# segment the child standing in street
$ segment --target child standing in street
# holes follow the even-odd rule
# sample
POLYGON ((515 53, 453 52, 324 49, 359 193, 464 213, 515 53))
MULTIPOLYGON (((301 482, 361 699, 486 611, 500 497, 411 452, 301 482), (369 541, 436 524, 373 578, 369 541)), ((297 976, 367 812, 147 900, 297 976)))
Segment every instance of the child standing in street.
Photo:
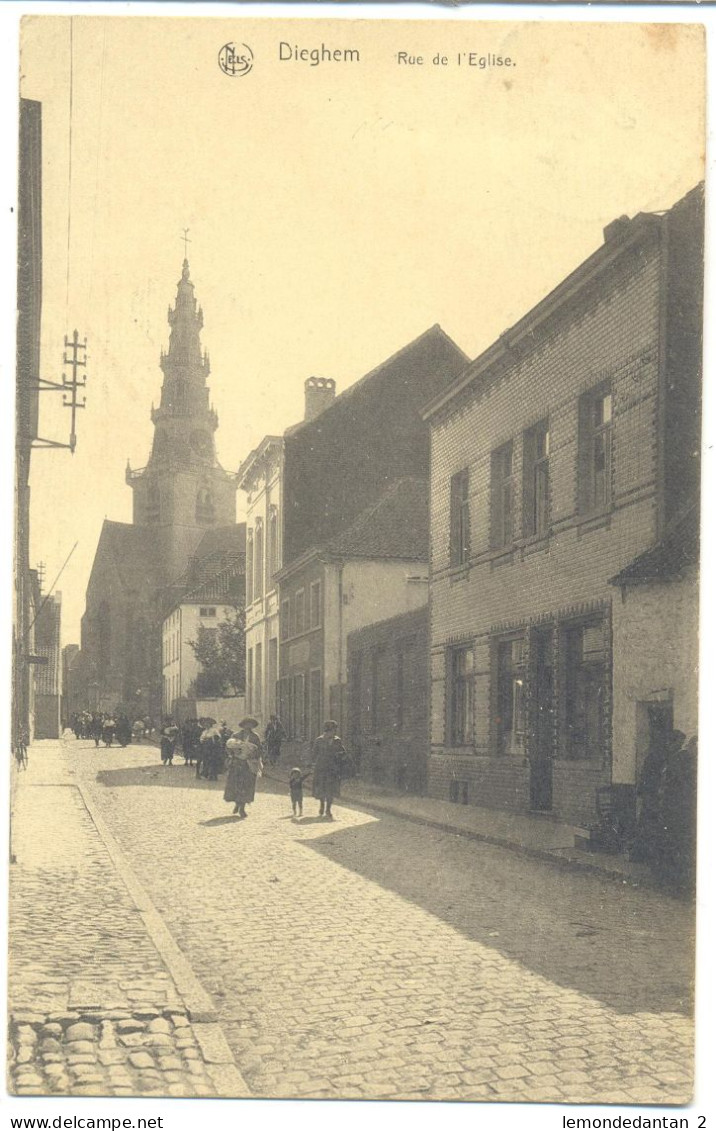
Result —
POLYGON ((289 788, 293 812, 294 816, 302 816, 303 794, 303 782, 311 775, 311 771, 302 772, 300 767, 295 767, 290 771, 289 782, 289 788))

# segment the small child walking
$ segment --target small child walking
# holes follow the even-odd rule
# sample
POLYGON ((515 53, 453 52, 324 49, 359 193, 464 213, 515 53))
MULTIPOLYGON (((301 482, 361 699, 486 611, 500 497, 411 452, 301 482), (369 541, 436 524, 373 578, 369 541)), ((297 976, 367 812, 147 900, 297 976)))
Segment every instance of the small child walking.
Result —
POLYGON ((311 769, 303 773, 299 767, 295 767, 290 771, 289 782, 289 788, 293 812, 294 816, 302 816, 303 796, 303 782, 312 774, 311 769))

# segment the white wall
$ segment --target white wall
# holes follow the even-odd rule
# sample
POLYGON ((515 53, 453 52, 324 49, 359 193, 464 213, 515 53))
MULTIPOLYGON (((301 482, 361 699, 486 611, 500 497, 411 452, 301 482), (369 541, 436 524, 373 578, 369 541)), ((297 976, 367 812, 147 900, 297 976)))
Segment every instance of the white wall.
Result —
POLYGON ((690 738, 698 732, 698 578, 695 570, 683 581, 635 586, 627 589, 625 601, 617 589, 613 603, 613 781, 620 783, 635 783, 644 754, 646 737, 638 703, 672 701, 675 728, 690 738))
POLYGON ((340 646, 338 669, 338 682, 345 682, 347 677, 346 668, 347 638, 356 629, 426 606, 428 599, 428 564, 403 561, 354 560, 343 565, 340 646), (418 577, 422 580, 407 580, 418 577))

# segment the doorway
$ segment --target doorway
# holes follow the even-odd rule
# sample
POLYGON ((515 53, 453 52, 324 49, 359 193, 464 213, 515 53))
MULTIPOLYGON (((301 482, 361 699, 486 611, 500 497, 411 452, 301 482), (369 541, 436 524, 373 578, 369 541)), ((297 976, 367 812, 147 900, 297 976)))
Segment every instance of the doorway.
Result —
POLYGON ((552 756, 554 737, 554 721, 552 643, 552 628, 535 630, 532 636, 530 661, 532 693, 531 721, 528 750, 530 773, 530 807, 533 811, 548 812, 552 810, 553 800, 552 773, 552 756))

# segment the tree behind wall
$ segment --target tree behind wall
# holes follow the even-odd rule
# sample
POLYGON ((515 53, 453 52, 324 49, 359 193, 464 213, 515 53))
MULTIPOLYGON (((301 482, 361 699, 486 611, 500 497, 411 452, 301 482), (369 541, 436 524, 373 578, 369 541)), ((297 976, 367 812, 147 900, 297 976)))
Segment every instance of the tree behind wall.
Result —
POLYGON ((243 608, 236 607, 230 616, 213 628, 200 627, 197 640, 188 642, 202 669, 190 686, 189 693, 192 697, 211 698, 244 694, 245 687, 245 614, 243 608))

